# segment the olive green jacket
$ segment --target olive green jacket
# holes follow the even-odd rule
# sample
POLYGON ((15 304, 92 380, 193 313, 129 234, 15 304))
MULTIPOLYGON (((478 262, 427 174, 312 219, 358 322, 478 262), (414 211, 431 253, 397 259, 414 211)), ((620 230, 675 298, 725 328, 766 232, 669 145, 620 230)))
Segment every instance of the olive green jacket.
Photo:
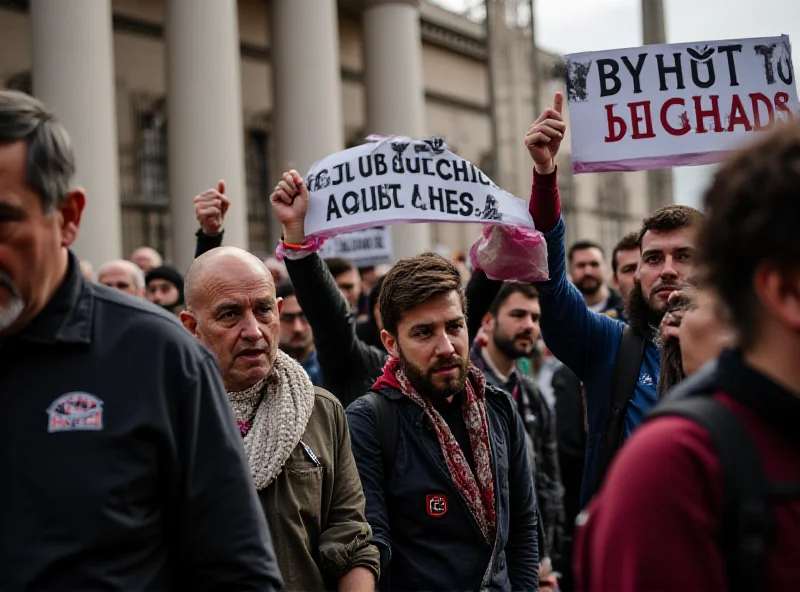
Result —
POLYGON ((336 398, 322 388, 315 388, 315 404, 303 437, 293 451, 280 474, 269 486, 258 493, 270 527, 281 573, 288 591, 336 589, 338 579, 355 566, 370 569, 378 579, 380 562, 378 549, 370 543, 372 532, 365 516, 365 500, 359 476, 352 453, 348 428, 343 408, 336 398))

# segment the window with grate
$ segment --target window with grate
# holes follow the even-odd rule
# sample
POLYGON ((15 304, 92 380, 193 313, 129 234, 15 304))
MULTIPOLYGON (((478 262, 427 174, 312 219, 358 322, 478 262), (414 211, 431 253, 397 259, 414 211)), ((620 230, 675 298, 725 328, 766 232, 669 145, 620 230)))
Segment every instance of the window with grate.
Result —
POLYGON ((270 179, 268 162, 269 154, 269 133, 263 129, 248 129, 245 134, 246 176, 250 251, 258 253, 272 252, 279 237, 273 237, 270 224, 270 206, 269 202, 272 186, 270 179))
POLYGON ((124 253, 128 254, 137 247, 145 245, 157 249, 168 261, 171 255, 172 247, 170 227, 167 128, 164 99, 145 95, 134 95, 131 99, 133 139, 129 145, 120 145, 120 179, 124 253))

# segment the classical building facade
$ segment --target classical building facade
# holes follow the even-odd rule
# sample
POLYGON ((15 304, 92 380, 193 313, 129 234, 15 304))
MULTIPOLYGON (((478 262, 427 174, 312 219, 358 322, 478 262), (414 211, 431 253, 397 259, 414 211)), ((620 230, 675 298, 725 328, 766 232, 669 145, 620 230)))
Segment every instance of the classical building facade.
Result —
MULTIPOLYGON (((0 84, 36 94, 61 117, 73 138, 79 170, 77 182, 86 188, 89 200, 77 252, 95 264, 129 254, 137 245, 153 245, 181 269, 190 263, 194 250, 193 196, 223 178, 232 201, 224 242, 263 252, 272 251, 280 234, 267 201, 279 173, 290 167, 303 171, 325 155, 359 143, 370 133, 444 137, 454 151, 486 170, 504 188, 526 200, 530 190, 530 162, 521 141, 534 116, 533 54, 527 30, 497 18, 488 44, 486 27, 421 0, 0 0, 0 84)), ((640 174, 571 175, 567 142, 559 171, 569 239, 592 238, 609 247, 648 212, 647 180, 640 174)), ((397 257, 440 246, 466 251, 478 233, 477 225, 436 224, 393 227, 393 245, 397 257)), ((540 105, 545 105, 562 86, 559 56, 539 51, 535 68, 540 105)))

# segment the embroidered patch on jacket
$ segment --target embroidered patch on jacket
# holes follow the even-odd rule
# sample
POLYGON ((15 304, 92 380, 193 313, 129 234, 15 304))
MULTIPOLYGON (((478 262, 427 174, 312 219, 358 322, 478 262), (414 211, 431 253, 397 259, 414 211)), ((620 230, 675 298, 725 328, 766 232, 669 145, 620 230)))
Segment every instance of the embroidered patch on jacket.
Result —
POLYGON ((447 497, 439 494, 426 495, 426 506, 428 514, 432 517, 438 518, 444 516, 448 510, 447 497))
POLYGON ((83 392, 70 392, 61 396, 54 401, 46 411, 49 417, 48 432, 55 432, 79 430, 103 430, 103 401, 91 394, 83 392))

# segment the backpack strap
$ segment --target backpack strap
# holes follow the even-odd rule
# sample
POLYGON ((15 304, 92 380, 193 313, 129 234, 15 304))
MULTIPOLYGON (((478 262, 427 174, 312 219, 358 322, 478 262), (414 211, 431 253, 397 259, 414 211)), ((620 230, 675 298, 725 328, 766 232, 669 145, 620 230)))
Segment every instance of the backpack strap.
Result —
POLYGON ((363 398, 367 401, 371 408, 374 416, 376 433, 379 443, 383 467, 384 480, 387 485, 393 473, 398 445, 399 421, 397 407, 386 397, 375 391, 369 391, 363 398))
POLYGON ((646 339, 629 325, 624 325, 616 361, 611 378, 611 408, 602 437, 601 444, 595 471, 594 487, 590 493, 590 498, 599 489, 612 460, 624 441, 627 406, 634 393, 637 384, 646 346, 646 339))
MULTIPOLYGON (((649 413, 646 421, 665 416, 679 416, 687 418, 704 427, 710 435, 722 469, 724 492, 724 505, 720 544, 725 556, 729 590, 759 590, 765 562, 767 540, 772 524, 772 515, 769 503, 770 487, 763 471, 758 452, 747 431, 732 411, 706 393, 701 392, 694 396, 664 402, 649 413)), ((778 488, 777 494, 794 495, 798 488, 794 487, 778 488)))

